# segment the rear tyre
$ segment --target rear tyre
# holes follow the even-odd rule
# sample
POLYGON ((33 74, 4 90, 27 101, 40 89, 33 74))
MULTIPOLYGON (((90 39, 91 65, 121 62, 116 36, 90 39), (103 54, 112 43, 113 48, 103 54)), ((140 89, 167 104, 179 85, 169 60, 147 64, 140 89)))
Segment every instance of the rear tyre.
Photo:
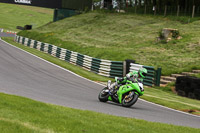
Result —
POLYGON ((105 88, 100 91, 102 92, 100 92, 98 97, 99 99, 99 101, 103 102, 107 102, 108 101, 109 93, 104 91, 108 89, 106 86, 105 88))
POLYGON ((122 106, 127 107, 129 107, 136 103, 136 101, 137 101, 139 96, 135 93, 134 94, 134 95, 130 97, 129 98, 129 94, 125 95, 122 101, 122 106))

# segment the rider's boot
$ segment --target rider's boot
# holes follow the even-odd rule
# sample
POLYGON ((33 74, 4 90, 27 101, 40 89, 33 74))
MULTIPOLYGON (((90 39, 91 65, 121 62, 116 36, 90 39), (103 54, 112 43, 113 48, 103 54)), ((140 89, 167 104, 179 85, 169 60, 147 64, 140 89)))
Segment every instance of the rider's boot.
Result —
POLYGON ((119 85, 117 84, 119 83, 115 82, 114 83, 110 85, 109 90, 111 94, 115 93, 115 86, 119 85))
POLYGON ((108 80, 107 85, 108 90, 109 89, 111 85, 111 80, 108 80))

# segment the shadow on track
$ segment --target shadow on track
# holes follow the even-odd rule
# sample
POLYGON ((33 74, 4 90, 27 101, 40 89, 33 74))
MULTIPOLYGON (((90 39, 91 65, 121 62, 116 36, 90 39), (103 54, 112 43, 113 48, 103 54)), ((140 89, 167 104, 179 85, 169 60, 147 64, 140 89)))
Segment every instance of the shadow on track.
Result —
POLYGON ((115 106, 120 107, 126 109, 135 110, 135 109, 139 110, 137 109, 142 110, 146 110, 146 109, 138 107, 139 106, 133 106, 137 104, 135 104, 130 107, 123 107, 121 104, 110 101, 104 103, 104 102, 97 101, 104 104, 108 104, 107 105, 109 104, 111 106, 115 106))

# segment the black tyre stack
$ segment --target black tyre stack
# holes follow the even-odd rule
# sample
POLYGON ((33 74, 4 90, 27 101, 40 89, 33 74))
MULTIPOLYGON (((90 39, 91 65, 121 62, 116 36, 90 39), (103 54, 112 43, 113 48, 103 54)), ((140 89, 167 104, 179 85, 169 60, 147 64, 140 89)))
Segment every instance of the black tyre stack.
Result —
POLYGON ((178 95, 187 97, 195 99, 199 99, 200 101, 200 78, 185 76, 180 76, 182 77, 177 77, 176 84, 176 90, 178 94, 178 95))

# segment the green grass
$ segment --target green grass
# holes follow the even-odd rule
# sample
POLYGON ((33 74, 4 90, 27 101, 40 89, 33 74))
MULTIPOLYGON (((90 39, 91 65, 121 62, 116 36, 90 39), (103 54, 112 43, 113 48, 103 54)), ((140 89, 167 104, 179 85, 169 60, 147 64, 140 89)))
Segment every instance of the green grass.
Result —
POLYGON ((43 103, 21 97, 10 95, 0 93, 0 129, 2 133, 15 132, 15 133, 28 132, 73 132, 71 133, 88 132, 90 133, 95 132, 109 132, 107 133, 114 132, 133 132, 137 133, 146 132, 156 132, 163 133, 174 132, 178 133, 199 132, 199 129, 171 125, 152 122, 148 122, 143 120, 139 120, 130 118, 118 117, 90 111, 85 111, 59 106, 48 104, 43 103))
POLYGON ((193 76, 199 78, 200 78, 200 73, 192 75, 193 76))
MULTIPOLYGON (((171 87, 175 86, 174 85, 174 83, 172 83, 165 87, 152 87, 154 88, 145 87, 145 94, 141 98, 146 100, 149 101, 165 106, 175 109, 187 112, 191 110, 193 110, 192 112, 188 112, 195 114, 200 115, 200 101, 179 96, 175 94, 171 91, 171 87)), ((110 78, 103 77, 98 75, 91 72, 89 72, 77 66, 75 66, 59 59, 52 56, 48 54, 46 54, 35 49, 31 48, 25 46, 14 42, 13 39, 14 38, 2 38, 6 41, 13 45, 25 50, 42 58, 60 66, 65 68, 86 78, 96 81, 106 82, 110 78)))
POLYGON ((16 28, 16 26, 23 26, 29 24, 29 25, 33 25, 33 28, 36 28, 46 24, 53 20, 53 9, 41 8, 37 7, 27 6, 18 5, 10 4, 0 3, 0 24, 0 28, 3 28, 9 30, 18 31, 16 28))
POLYGON ((167 86, 163 87, 156 87, 156 86, 152 88, 148 87, 145 88, 145 95, 141 97, 141 98, 151 102, 155 103, 171 108, 182 111, 193 114, 198 115, 200 115, 200 100, 191 99, 186 97, 179 96, 173 91, 175 88, 175 84, 173 81, 171 84, 170 82, 167 86))
POLYGON ((153 88, 147 88, 149 87, 145 88, 145 93, 141 98, 151 102, 155 103, 171 108, 182 111, 198 115, 200 115, 200 101, 198 100, 188 98, 179 96, 170 91, 164 91, 158 88, 157 89, 153 88))
POLYGON ((53 23, 38 28, 31 31, 25 31, 18 33, 20 35, 44 42, 47 42, 58 46, 64 48, 97 58, 122 61, 126 59, 132 59, 137 61, 135 62, 145 65, 157 67, 162 67, 162 75, 168 75, 174 73, 180 73, 184 71, 190 71, 193 69, 200 69, 200 45, 199 38, 200 30, 196 30, 200 28, 200 22, 198 19, 193 22, 188 24, 184 24, 179 21, 169 19, 165 17, 157 16, 142 15, 114 13, 108 13, 100 12, 94 11, 96 12, 92 12, 72 17, 53 23), (159 32, 163 28, 174 28, 179 29, 182 39, 180 40, 173 40, 166 44, 156 42, 156 38, 159 32))

